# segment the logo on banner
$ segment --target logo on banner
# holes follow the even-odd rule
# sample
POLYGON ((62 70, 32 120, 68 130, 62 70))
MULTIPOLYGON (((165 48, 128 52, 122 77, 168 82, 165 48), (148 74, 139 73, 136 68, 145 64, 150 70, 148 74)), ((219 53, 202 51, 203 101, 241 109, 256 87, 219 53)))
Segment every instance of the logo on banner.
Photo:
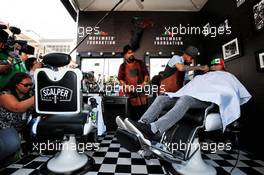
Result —
POLYGON ((165 46, 173 45, 180 46, 184 44, 183 41, 183 37, 181 36, 176 36, 170 29, 170 27, 164 27, 164 31, 165 30, 160 36, 156 36, 154 40, 154 45, 167 45, 165 46))
POLYGON ((90 35, 87 38, 87 42, 86 40, 87 45, 115 45, 116 43, 116 37, 114 36, 109 35, 109 33, 101 30, 100 27, 94 27, 94 28, 90 26, 85 27, 79 26, 78 29, 78 37, 81 38, 85 37, 86 35, 90 35))
POLYGON ((43 101, 53 101, 54 104, 56 104, 61 101, 71 101, 72 97, 72 90, 68 88, 60 86, 47 86, 49 87, 45 87, 40 90, 40 94, 42 102, 43 101))

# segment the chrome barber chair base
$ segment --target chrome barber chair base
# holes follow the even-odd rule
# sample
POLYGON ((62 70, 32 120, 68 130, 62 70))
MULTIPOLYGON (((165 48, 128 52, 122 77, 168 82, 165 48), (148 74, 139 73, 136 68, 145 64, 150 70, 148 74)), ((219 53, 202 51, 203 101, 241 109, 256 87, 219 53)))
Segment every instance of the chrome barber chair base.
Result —
POLYGON ((62 151, 48 162, 47 165, 47 167, 50 171, 58 173, 68 173, 77 170, 81 168, 87 163, 88 159, 88 157, 84 154, 82 154, 78 153, 76 149, 77 149, 76 141, 74 136, 70 136, 69 140, 64 142, 62 145, 62 151))
MULTIPOLYGON (((216 169, 212 166, 206 163, 202 158, 200 149, 198 149, 192 157, 184 164, 172 164, 172 166, 178 173, 186 175, 215 175, 217 174, 216 169)), ((196 138, 193 143, 192 145, 197 145, 199 144, 198 139, 199 138, 196 138)), ((195 148, 191 150, 193 150, 196 148, 192 147, 195 148)))

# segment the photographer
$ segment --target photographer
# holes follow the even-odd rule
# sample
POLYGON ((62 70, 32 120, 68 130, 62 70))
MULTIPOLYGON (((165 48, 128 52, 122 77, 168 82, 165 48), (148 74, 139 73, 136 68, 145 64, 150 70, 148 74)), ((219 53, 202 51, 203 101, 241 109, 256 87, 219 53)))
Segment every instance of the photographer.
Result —
POLYGON ((8 83, 0 92, 0 128, 9 128, 13 127, 14 128, 19 132, 23 130, 25 126, 26 122, 26 118, 24 113, 31 109, 34 105, 34 96, 30 97, 29 94, 30 89, 33 84, 30 77, 27 73, 19 72, 13 75, 13 76, 8 83))
MULTIPOLYGON (((32 49, 30 52, 28 49, 27 42, 25 41, 20 40, 16 40, 15 34, 20 34, 20 29, 15 27, 9 27, 9 29, 12 33, 11 37, 8 34, 4 29, 7 29, 7 26, 1 25, 0 28, 0 35, 1 33, 0 40, 0 76, 0 88, 3 88, 15 73, 20 72, 26 72, 26 68, 24 62, 28 57, 27 55, 28 53, 32 54, 32 49)), ((34 53, 34 48, 33 51, 34 53)))
POLYGON ((6 85, 13 75, 17 73, 18 72, 27 72, 25 65, 24 60, 22 60, 18 54, 19 53, 19 49, 21 49, 21 45, 17 43, 14 46, 14 50, 13 52, 9 52, 9 56, 10 55, 13 57, 7 56, 7 59, 10 63, 11 61, 11 67, 9 71, 4 74, 3 73, 0 77, 0 88, 2 88, 6 85))
POLYGON ((42 63, 38 61, 36 57, 31 57, 25 60, 25 66, 28 72, 28 73, 30 76, 34 84, 34 73, 36 69, 44 67, 43 66, 43 65, 42 63))
POLYGON ((8 60, 8 54, 6 53, 6 49, 5 49, 8 37, 8 33, 1 29, 4 28, 1 24, 0 26, 0 76, 4 74, 8 73, 11 67, 11 65, 9 61, 8 60))

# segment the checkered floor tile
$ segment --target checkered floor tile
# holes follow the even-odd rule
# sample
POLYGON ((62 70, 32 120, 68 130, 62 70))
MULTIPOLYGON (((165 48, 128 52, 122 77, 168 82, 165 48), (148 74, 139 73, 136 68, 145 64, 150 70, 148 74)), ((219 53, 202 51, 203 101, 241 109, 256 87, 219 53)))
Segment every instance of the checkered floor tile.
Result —
MULTIPOLYGON (((82 174, 89 175, 126 175, 130 174, 135 175, 159 175, 166 174, 160 164, 161 164, 159 160, 154 158, 149 160, 143 159, 136 153, 132 153, 123 148, 119 143, 115 137, 113 133, 109 133, 101 137, 99 137, 98 141, 100 144, 100 149, 96 151, 91 152, 87 152, 87 154, 93 157, 95 161, 95 164, 92 169, 88 172, 82 174)), ((53 156, 41 156, 32 154, 25 157, 14 164, 10 165, 0 172, 0 174, 7 175, 11 174, 14 175, 31 175, 38 174, 38 170, 53 156)), ((237 156, 237 152, 235 151, 223 152, 225 151, 220 151, 215 154, 207 153, 203 153, 202 156, 205 161, 215 167, 219 175, 227 175, 235 164, 237 156)), ((241 151, 240 159, 237 165, 237 168, 233 169, 232 175, 264 175, 264 161, 257 159, 252 155, 245 152, 241 151)))

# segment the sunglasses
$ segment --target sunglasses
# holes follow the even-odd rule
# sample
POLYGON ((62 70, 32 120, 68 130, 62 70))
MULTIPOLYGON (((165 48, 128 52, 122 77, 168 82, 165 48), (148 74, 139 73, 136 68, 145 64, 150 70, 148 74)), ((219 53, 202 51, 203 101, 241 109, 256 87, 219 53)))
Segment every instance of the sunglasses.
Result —
POLYGON ((24 87, 29 88, 33 86, 33 84, 32 83, 28 84, 19 83, 22 84, 24 87))

